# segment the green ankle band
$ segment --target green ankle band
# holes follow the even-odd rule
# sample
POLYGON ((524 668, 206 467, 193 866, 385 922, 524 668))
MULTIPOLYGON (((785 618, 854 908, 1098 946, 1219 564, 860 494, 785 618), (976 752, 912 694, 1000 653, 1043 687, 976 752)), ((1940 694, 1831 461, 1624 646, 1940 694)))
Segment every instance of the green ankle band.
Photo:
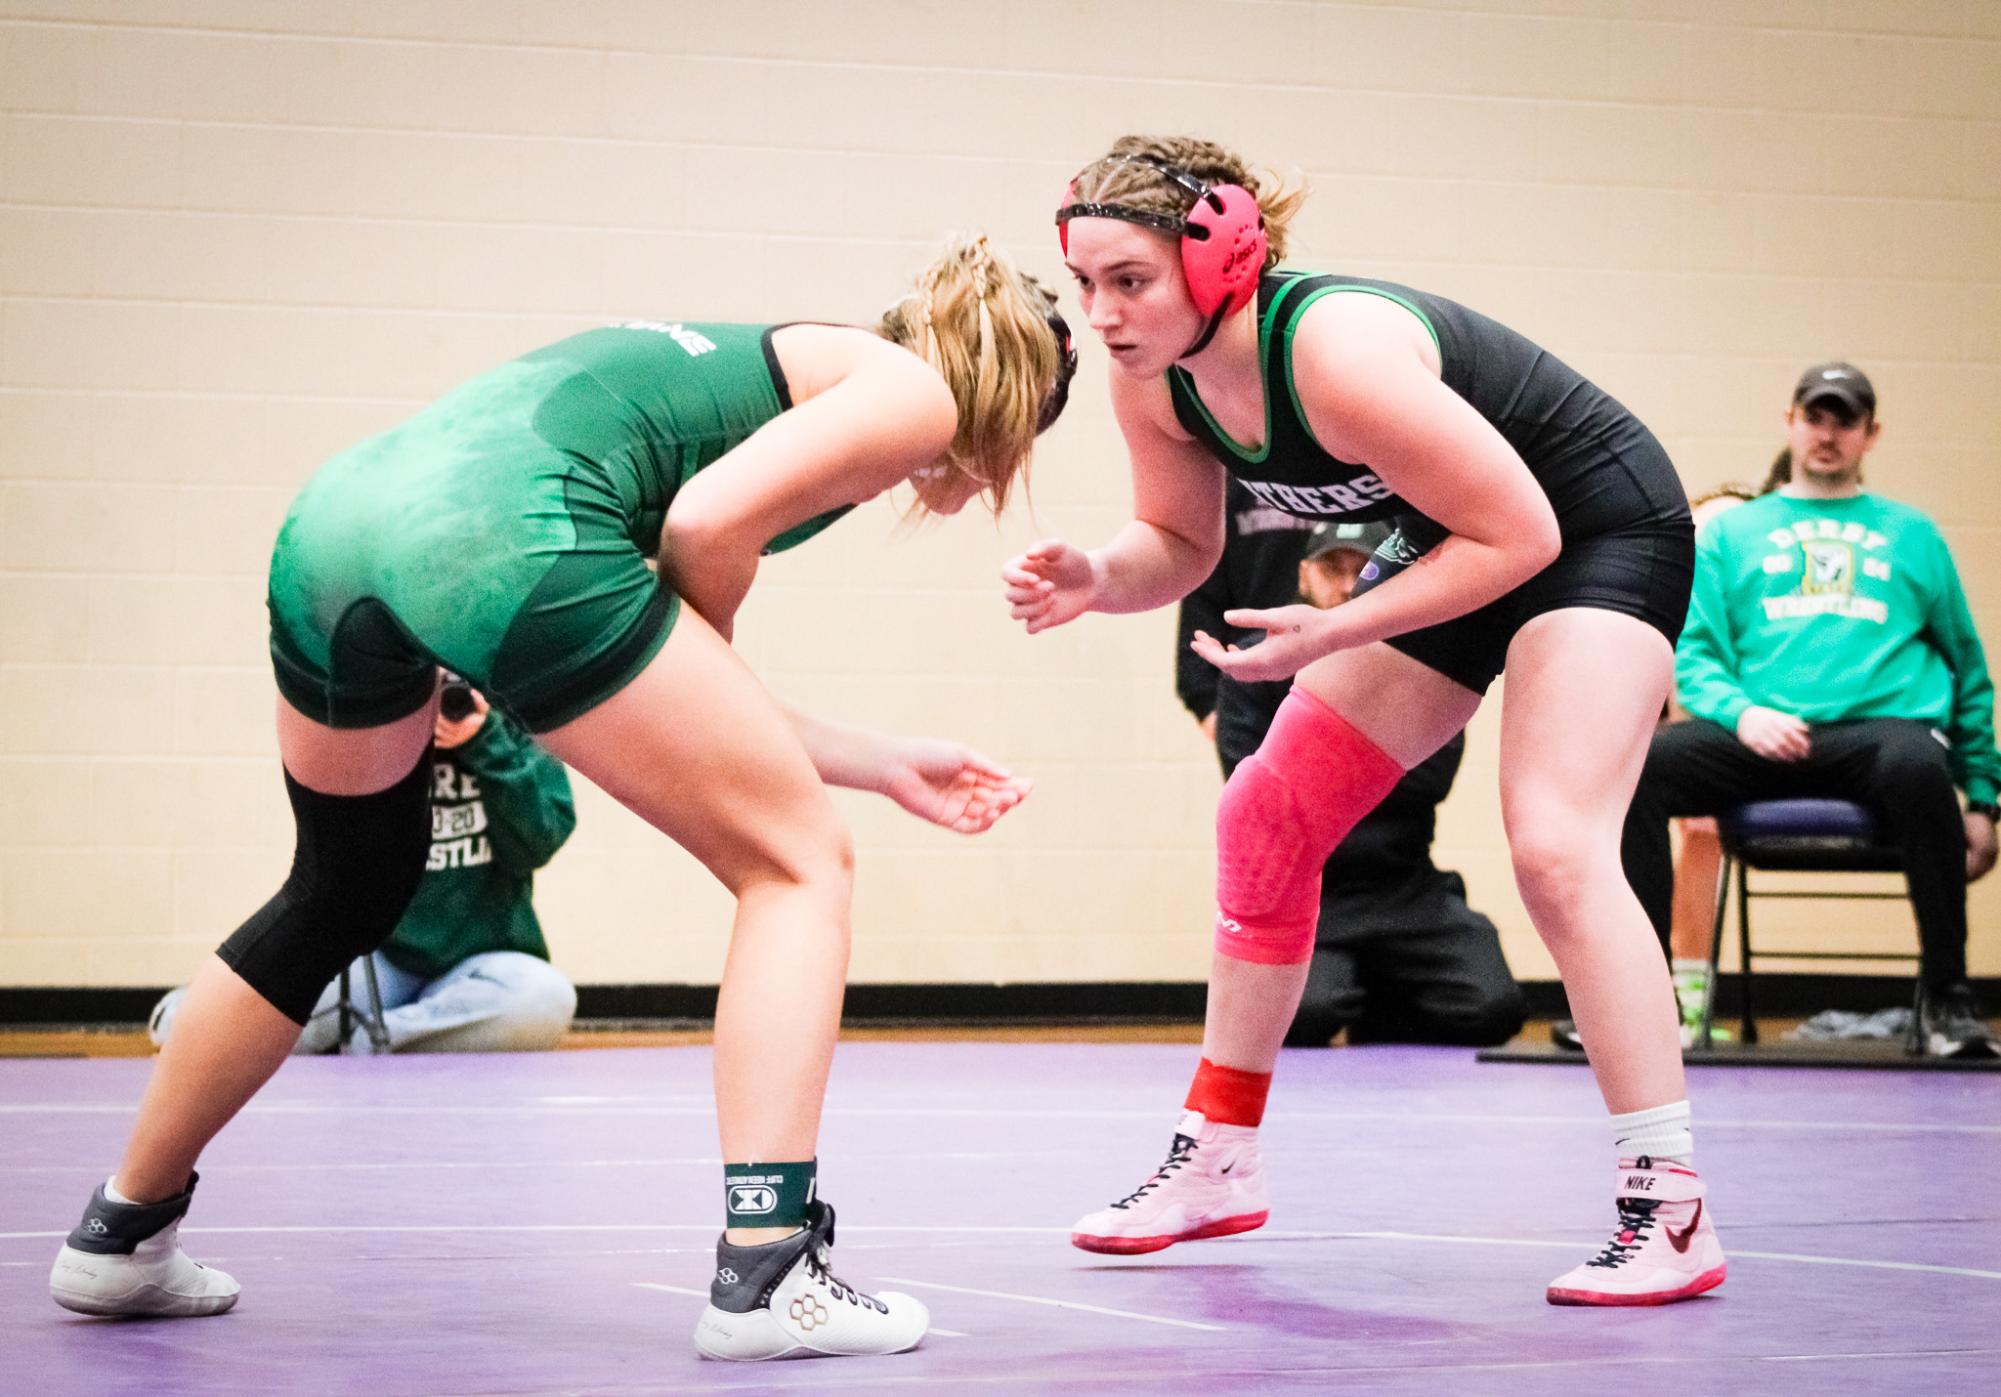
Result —
POLYGON ((734 1228, 802 1227, 807 1224, 809 1206, 814 1199, 817 1160, 801 1162, 738 1164, 724 1164, 726 1226, 734 1228))

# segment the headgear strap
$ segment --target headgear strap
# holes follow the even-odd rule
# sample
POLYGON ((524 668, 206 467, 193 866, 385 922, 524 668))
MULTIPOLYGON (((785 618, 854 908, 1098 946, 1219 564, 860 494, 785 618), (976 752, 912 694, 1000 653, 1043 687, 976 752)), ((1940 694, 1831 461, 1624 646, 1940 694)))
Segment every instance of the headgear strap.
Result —
POLYGON ((1067 323, 1055 306, 1052 298, 1047 314, 1047 323, 1057 342, 1059 357, 1057 374, 1049 393, 1040 406, 1036 430, 1037 436, 1046 431, 1060 416, 1067 402, 1070 386, 1078 365, 1078 357, 1073 337, 1067 323))
MULTIPOLYGON (((1076 217, 1101 217, 1125 221, 1181 236, 1190 236, 1190 225, 1186 217, 1148 211, 1122 204, 1079 201, 1068 203, 1059 208, 1055 219, 1059 227, 1076 217)), ((1111 164, 1140 164, 1156 170, 1199 201, 1211 188, 1206 181, 1150 155, 1136 154, 1106 157, 1111 164)), ((1205 229, 1193 234, 1199 238, 1207 238, 1205 229)))
POLYGON ((1185 233, 1187 229, 1186 220, 1174 216, 1146 211, 1119 204, 1088 202, 1075 202, 1059 208, 1056 221, 1061 225, 1076 217, 1101 217, 1130 222, 1178 235, 1185 233))

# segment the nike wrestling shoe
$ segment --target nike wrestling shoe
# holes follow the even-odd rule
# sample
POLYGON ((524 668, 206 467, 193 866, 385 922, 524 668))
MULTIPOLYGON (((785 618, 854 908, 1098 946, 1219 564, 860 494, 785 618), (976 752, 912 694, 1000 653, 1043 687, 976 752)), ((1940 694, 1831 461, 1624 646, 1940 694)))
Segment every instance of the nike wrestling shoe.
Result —
POLYGON ((55 1303, 75 1312, 101 1316, 199 1316, 223 1313, 235 1305, 241 1289, 233 1277, 189 1259, 177 1240, 178 1228, 189 1206, 198 1175, 191 1175, 183 1193, 149 1205, 110 1202, 104 1185, 98 1186, 84 1215, 60 1251, 49 1280, 55 1303))
POLYGON ((1164 1164, 1132 1194, 1077 1221, 1071 1236, 1073 1246, 1095 1253, 1126 1255, 1156 1252, 1176 1243, 1232 1235, 1256 1229, 1267 1221, 1269 1210, 1255 1128, 1212 1123, 1193 1110, 1182 1118, 1164 1164))
POLYGON ((916 1347, 928 1329, 928 1310, 920 1301, 901 1293, 864 1294, 830 1270, 830 1251, 834 1238, 834 1212, 827 1203, 815 1201, 805 1231, 766 1244, 740 1247, 720 1238, 710 1301, 695 1331, 695 1345, 706 1358, 735 1361, 755 1361, 813 1354, 847 1356, 893 1354, 916 1347))
POLYGON ((1722 1284, 1728 1267, 1704 1204, 1705 1187, 1699 1175, 1690 1168, 1643 1156, 1620 1164, 1615 1191, 1619 1227, 1600 1255, 1550 1282, 1547 1300, 1556 1305, 1640 1306, 1665 1304, 1697 1296, 1722 1284))

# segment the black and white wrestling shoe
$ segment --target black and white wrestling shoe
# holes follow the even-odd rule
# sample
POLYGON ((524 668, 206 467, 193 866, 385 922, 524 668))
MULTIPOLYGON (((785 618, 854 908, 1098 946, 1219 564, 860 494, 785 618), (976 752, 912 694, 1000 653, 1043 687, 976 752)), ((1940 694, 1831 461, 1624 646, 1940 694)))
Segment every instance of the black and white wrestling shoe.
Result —
POLYGON ((813 1354, 847 1356, 892 1354, 916 1347, 928 1329, 928 1309, 916 1299, 893 1291, 870 1296, 831 1273, 829 1252, 834 1239, 834 1214, 830 1205, 815 1201, 805 1231, 761 1246, 737 1246, 719 1238, 710 1303, 697 1326, 694 1343, 704 1356, 720 1360, 755 1361, 813 1354))
POLYGON ((98 1186, 84 1215, 59 1252, 49 1281, 55 1303, 78 1313, 102 1316, 199 1316, 223 1313, 235 1305, 241 1288, 232 1277, 188 1258, 178 1240, 178 1228, 189 1206, 198 1175, 191 1175, 184 1192, 153 1204, 119 1203, 107 1198, 107 1185, 98 1186))

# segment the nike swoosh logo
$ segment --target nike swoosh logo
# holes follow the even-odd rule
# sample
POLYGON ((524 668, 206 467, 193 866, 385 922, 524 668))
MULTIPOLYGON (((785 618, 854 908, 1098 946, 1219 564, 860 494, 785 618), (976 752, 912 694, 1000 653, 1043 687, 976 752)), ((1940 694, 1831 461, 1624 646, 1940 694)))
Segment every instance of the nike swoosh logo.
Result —
POLYGON ((1219 1174, 1226 1175, 1233 1170, 1235 1163, 1233 1159, 1229 1164, 1222 1166, 1218 1171, 1219 1174))
POLYGON ((1670 1226, 1664 1228, 1665 1235, 1677 1253, 1686 1253, 1702 1217, 1703 1201, 1698 1198, 1695 1212, 1687 1228, 1679 1234, 1670 1226))

